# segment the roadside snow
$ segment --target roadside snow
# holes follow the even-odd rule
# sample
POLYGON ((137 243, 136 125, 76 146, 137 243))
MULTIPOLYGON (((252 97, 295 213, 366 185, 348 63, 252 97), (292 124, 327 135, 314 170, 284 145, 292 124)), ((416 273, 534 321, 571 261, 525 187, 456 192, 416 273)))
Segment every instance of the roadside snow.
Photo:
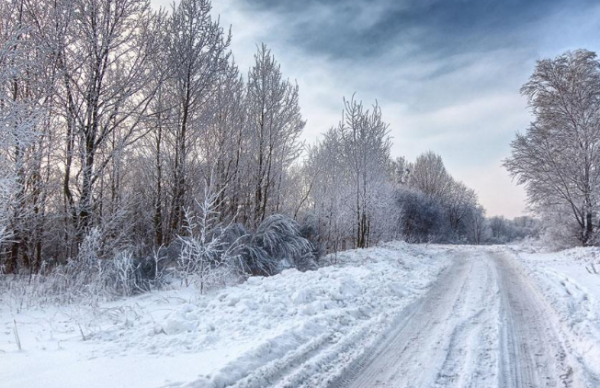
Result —
POLYGON ((554 253, 527 253, 522 251, 518 252, 518 256, 527 269, 528 273, 536 282, 539 289, 544 295, 549 303, 558 314, 561 320, 561 329, 567 337, 581 360, 590 371, 596 375, 600 375, 600 248, 576 248, 554 253))
POLYGON ((270 278, 254 277, 240 285, 202 296, 190 289, 152 293, 96 306, 41 306, 21 311, 0 294, 0 372, 3 377, 2 387, 29 388, 43 386, 47 388, 76 386, 95 387, 262 387, 266 385, 315 387, 323 385, 340 374, 371 346, 397 315, 413 301, 425 292, 450 261, 447 248, 412 246, 402 243, 391 243, 380 247, 346 252, 326 258, 327 266, 305 274, 291 269, 270 278), (23 350, 18 350, 16 332, 23 350))

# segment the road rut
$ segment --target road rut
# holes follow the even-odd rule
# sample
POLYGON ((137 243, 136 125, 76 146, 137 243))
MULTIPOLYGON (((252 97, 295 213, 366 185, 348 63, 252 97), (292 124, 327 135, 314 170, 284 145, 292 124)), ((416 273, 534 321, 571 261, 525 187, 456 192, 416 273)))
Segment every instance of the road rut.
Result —
POLYGON ((505 250, 475 250, 471 251, 457 251, 454 261, 425 296, 406 309, 380 343, 339 380, 329 386, 333 388, 354 388, 393 387, 404 388, 449 387, 500 388, 517 387, 537 388, 546 387, 592 387, 580 370, 577 361, 568 351, 568 343, 559 335, 558 322, 551 309, 523 273, 518 262, 505 250))

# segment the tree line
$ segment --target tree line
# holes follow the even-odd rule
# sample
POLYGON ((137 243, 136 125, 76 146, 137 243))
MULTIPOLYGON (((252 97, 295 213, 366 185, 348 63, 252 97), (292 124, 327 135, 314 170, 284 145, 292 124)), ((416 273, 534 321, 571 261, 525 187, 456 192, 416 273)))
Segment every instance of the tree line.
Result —
POLYGON ((299 140, 306 123, 300 111, 298 85, 285 77, 271 50, 265 44, 258 45, 253 65, 246 74, 236 65, 230 49, 231 33, 211 13, 210 0, 182 0, 168 11, 152 9, 148 0, 59 0, 43 3, 30 0, 11 0, 0 2, 0 262, 3 273, 36 273, 44 269, 67 265, 76 273, 84 262, 88 272, 100 260, 123 258, 113 273, 122 273, 142 258, 155 258, 147 273, 156 272, 158 262, 166 257, 192 272, 201 273, 227 262, 247 274, 273 275, 285 265, 312 269, 322 253, 364 246, 399 237, 413 242, 485 242, 491 230, 475 193, 447 173, 439 156, 428 152, 412 163, 390 157, 389 128, 377 103, 369 108, 354 97, 343 101, 343 119, 311 147, 299 140))

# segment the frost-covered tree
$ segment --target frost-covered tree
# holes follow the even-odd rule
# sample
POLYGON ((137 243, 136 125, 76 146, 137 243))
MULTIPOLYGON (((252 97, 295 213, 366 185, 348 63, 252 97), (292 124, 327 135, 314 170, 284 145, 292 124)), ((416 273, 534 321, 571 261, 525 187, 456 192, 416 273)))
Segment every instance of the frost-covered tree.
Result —
POLYGON ((513 154, 503 163, 508 170, 526 190, 529 202, 535 210, 542 214, 548 209, 565 209, 569 214, 575 228, 572 232, 583 246, 594 244, 598 225, 598 210, 600 183, 600 97, 600 63, 594 53, 584 49, 563 54, 553 59, 545 59, 538 62, 530 79, 521 89, 521 93, 527 97, 535 119, 524 133, 519 133, 511 144, 513 154))
POLYGON ((0 4, 0 52, 0 230, 6 245, 0 243, 0 259, 6 248, 8 251, 4 271, 9 272, 17 272, 20 260, 27 267, 38 265, 40 255, 39 216, 43 181, 42 160, 46 154, 47 149, 42 141, 43 130, 39 127, 43 122, 45 106, 42 98, 47 97, 47 83, 43 77, 45 54, 32 30, 24 1, 14 0, 0 4))
POLYGON ((283 78, 280 67, 266 45, 262 44, 255 55, 255 65, 249 70, 246 98, 247 107, 248 145, 250 170, 249 196, 246 208, 249 213, 245 217, 251 225, 257 226, 270 214, 280 212, 283 206, 283 199, 279 195, 287 170, 299 156, 302 149, 299 137, 305 124, 300 111, 298 86, 283 78))
POLYGON ((488 219, 490 231, 490 237, 489 241, 493 243, 506 243, 521 240, 527 238, 535 238, 539 237, 541 225, 541 220, 527 216, 517 217, 511 220, 501 216, 495 216, 488 219))
POLYGON ((344 161, 340 135, 333 127, 325 134, 323 139, 315 145, 309 148, 308 155, 303 167, 303 174, 306 178, 305 193, 307 211, 318 220, 319 235, 328 251, 337 251, 345 248, 347 243, 353 240, 354 219, 350 199, 352 194, 347 175, 347 167, 344 161))
POLYGON ((341 137, 344 161, 348 168, 349 177, 353 185, 352 189, 353 193, 354 213, 356 221, 355 231, 356 237, 356 247, 363 248, 369 246, 374 215, 374 207, 378 199, 378 193, 375 187, 383 185, 385 181, 389 181, 391 167, 390 158, 390 152, 391 142, 389 136, 388 124, 383 123, 381 109, 376 102, 371 111, 364 108, 362 103, 353 99, 343 101, 345 106, 342 120, 337 129, 341 137))
POLYGON ((221 220, 230 220, 238 215, 238 208, 248 187, 242 183, 247 180, 249 170, 248 161, 250 157, 247 146, 250 140, 249 129, 246 123, 245 83, 235 63, 229 63, 224 71, 220 73, 213 94, 207 103, 209 114, 203 135, 200 140, 200 149, 205 171, 213 171, 213 179, 215 190, 220 195, 217 204, 221 220))
MULTIPOLYGON (((193 182, 190 182, 194 169, 189 165, 194 159, 196 148, 207 120, 205 106, 209 101, 217 83, 218 77, 226 69, 229 57, 230 36, 224 32, 218 21, 211 17, 211 4, 209 0, 183 0, 174 6, 168 25, 166 49, 168 54, 169 75, 167 79, 168 86, 164 92, 171 93, 172 99, 169 108, 169 128, 173 154, 171 158, 170 168, 172 179, 171 187, 170 216, 168 231, 168 236, 173 236, 182 230, 185 204, 193 195, 187 195, 193 182)), ((199 178, 196 183, 203 182, 199 178)))
POLYGON ((409 167, 408 186, 425 194, 430 197, 439 199, 443 197, 448 193, 452 180, 445 167, 441 156, 429 151, 417 157, 416 161, 409 167))
POLYGON ((309 184, 310 192, 309 201, 313 213, 322 219, 324 231, 321 235, 326 236, 330 249, 343 249, 346 245, 363 248, 369 246, 372 242, 389 237, 394 217, 390 213, 393 208, 393 194, 394 169, 390 154, 391 143, 388 134, 388 125, 383 121, 380 107, 376 103, 371 110, 364 108, 363 104, 353 99, 344 100, 343 116, 338 126, 330 129, 325 135, 322 141, 310 150, 304 173, 317 178, 309 184))
POLYGON ((76 238, 73 243, 79 243, 96 220, 103 216, 106 185, 112 189, 111 208, 117 210, 123 167, 121 163, 129 147, 145 134, 145 129, 141 126, 151 97, 142 92, 150 77, 149 62, 156 49, 155 42, 149 35, 153 17, 149 2, 145 0, 75 0, 62 3, 63 8, 56 13, 71 15, 57 44, 58 68, 61 75, 57 94, 61 107, 60 111, 65 127, 64 159, 62 160, 64 196, 67 210, 74 225, 76 238))

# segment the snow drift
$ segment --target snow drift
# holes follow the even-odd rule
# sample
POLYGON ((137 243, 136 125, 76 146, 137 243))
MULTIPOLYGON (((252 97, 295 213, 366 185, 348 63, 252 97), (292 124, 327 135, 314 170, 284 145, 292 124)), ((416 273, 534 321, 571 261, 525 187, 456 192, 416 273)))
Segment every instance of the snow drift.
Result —
POLYGON ((38 387, 43 378, 47 388, 70 386, 104 387, 108 385, 134 387, 261 387, 275 382, 280 386, 322 386, 337 376, 373 344, 405 307, 425 292, 449 261, 444 247, 428 248, 392 243, 375 248, 346 252, 326 258, 327 265, 315 271, 303 272, 291 269, 271 277, 252 277, 242 284, 202 296, 191 288, 146 294, 96 306, 48 306, 16 312, 13 304, 1 302, 0 365, 12 365, 6 381, 8 387, 38 387), (18 330, 23 350, 19 351, 15 342, 14 327, 18 330))

